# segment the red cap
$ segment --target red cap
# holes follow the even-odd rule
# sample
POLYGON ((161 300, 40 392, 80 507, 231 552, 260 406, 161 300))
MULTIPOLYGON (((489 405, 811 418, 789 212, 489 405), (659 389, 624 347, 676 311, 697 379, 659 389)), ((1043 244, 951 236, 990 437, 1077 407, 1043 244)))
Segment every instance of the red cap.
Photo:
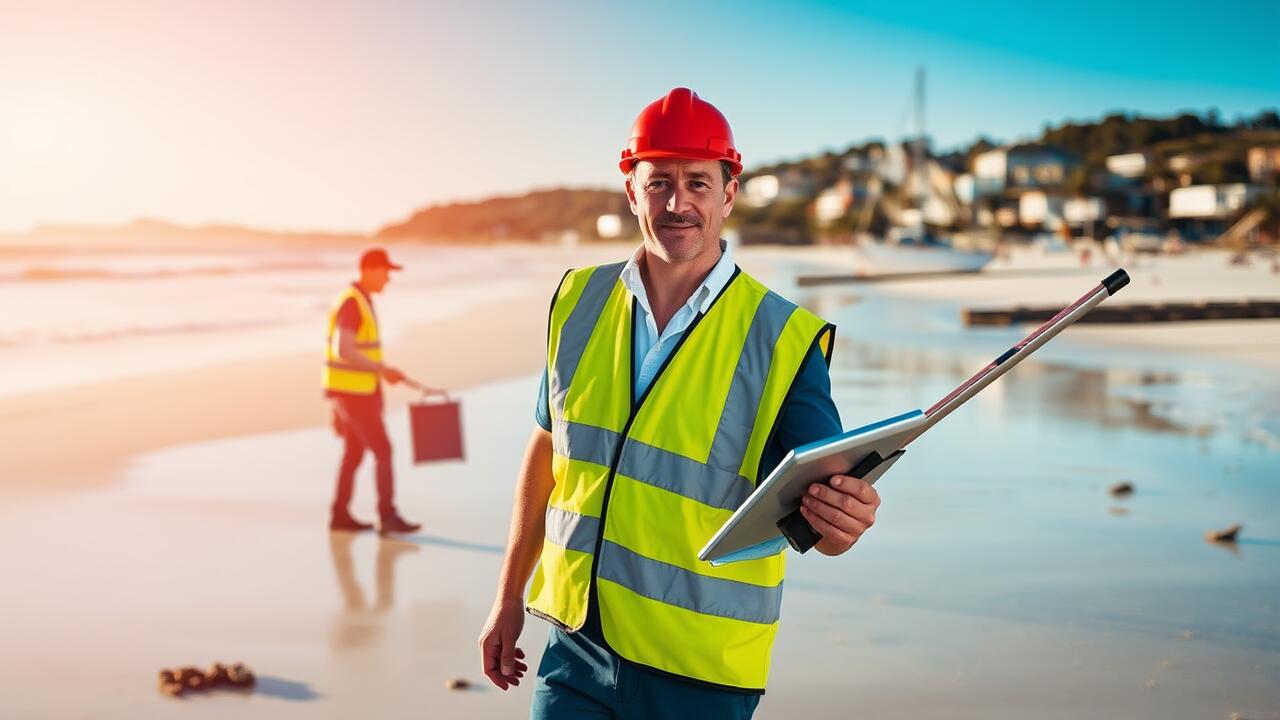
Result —
POLYGON ((360 269, 384 267, 391 270, 402 270, 403 267, 392 262, 384 249, 380 248, 373 248, 363 253, 360 259, 360 269))
POLYGON ((620 168, 624 174, 629 174, 636 162, 643 159, 672 158, 726 161, 731 165, 731 176, 737 176, 743 169, 741 156, 734 146, 734 141, 728 121, 713 105, 701 99, 689 88, 675 88, 664 97, 648 105, 637 118, 631 131, 627 147, 622 150, 620 168))

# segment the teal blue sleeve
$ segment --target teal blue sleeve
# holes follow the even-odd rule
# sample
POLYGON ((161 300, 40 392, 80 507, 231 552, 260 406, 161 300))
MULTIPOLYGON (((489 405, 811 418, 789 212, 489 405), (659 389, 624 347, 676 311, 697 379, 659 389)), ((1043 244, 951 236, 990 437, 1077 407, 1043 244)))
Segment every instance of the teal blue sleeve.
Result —
POLYGON ((776 432, 771 442, 766 447, 762 458, 760 479, 766 477, 781 461, 790 450, 803 445, 840 434, 844 431, 837 409, 831 396, 831 382, 826 360, 819 348, 815 347, 800 370, 782 409, 776 432))
POLYGON ((535 420, 537 424, 545 430, 551 432, 551 425, 549 409, 548 390, 548 376, 545 368, 542 375, 538 394, 538 398, 535 407, 535 420))

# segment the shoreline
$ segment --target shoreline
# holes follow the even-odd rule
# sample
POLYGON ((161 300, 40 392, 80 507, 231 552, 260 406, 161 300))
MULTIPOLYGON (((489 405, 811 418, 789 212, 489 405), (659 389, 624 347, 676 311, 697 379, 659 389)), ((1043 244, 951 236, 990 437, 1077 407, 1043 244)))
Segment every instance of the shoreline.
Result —
MULTIPOLYGON (((200 368, 96 382, 80 386, 6 397, 0 416, 0 434, 13 441, 0 456, 0 475, 10 480, 0 484, 0 496, 13 497, 92 488, 111 483, 132 458, 153 451, 217 439, 328 425, 330 412, 319 382, 321 359, 319 352, 301 352, 252 358, 200 368), (227 387, 225 392, 210 392, 211 387, 227 387), (68 452, 50 452, 60 445, 68 452)), ((457 391, 537 372, 544 355, 546 290, 538 288, 495 302, 480 302, 458 314, 423 323, 411 323, 388 348, 388 360, 424 383, 457 391), (472 353, 439 352, 439 346, 469 342, 472 353)), ((383 385, 388 414, 407 404, 413 392, 383 385)))

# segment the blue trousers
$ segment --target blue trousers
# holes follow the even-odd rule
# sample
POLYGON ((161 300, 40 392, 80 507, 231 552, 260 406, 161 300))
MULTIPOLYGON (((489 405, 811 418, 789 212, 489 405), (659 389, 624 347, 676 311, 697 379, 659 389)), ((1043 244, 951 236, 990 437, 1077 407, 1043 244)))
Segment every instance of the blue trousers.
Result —
POLYGON ((623 661, 582 632, 566 633, 553 628, 539 666, 532 701, 531 720, 579 720, 608 718, 619 720, 748 720, 753 714, 761 696, 701 686, 657 674, 623 661))

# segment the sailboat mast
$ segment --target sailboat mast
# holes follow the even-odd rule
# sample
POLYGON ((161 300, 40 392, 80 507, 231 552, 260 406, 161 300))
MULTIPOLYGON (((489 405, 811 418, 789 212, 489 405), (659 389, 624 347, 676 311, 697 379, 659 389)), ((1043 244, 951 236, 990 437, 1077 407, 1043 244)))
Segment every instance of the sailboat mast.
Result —
POLYGON ((914 146, 913 163, 916 176, 916 193, 917 208, 923 211, 924 206, 927 195, 927 174, 925 166, 924 101, 925 70, 923 66, 918 66, 916 70, 915 83, 915 104, 916 136, 914 146))

